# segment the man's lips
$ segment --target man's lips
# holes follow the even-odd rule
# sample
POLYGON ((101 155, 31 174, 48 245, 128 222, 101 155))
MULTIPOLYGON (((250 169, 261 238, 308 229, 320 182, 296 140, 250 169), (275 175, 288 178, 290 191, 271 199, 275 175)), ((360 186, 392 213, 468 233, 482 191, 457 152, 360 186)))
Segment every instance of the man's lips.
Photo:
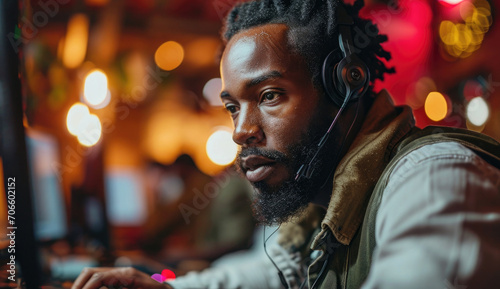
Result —
POLYGON ((242 158, 242 167, 245 173, 247 179, 251 182, 257 182, 263 180, 269 176, 273 172, 274 168, 275 161, 265 157, 257 155, 253 155, 246 157, 242 158))

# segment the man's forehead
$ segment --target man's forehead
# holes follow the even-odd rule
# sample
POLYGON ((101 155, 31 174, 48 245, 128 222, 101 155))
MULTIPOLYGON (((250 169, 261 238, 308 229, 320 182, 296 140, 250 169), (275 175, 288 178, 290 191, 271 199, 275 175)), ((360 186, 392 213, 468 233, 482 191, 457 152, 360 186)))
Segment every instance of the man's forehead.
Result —
POLYGON ((249 28, 241 31, 234 35, 229 42, 229 43, 238 39, 246 37, 247 38, 259 38, 263 37, 270 38, 276 38, 276 40, 282 40, 286 39, 286 35, 288 30, 288 25, 281 23, 271 23, 269 24, 265 24, 249 28))
MULTIPOLYGON (((223 55, 223 61, 228 61, 235 62, 242 61, 246 58, 255 54, 267 54, 272 53, 281 60, 289 54, 287 33, 288 31, 288 26, 284 24, 266 24, 241 31, 233 36, 227 45, 223 55)), ((260 55, 263 57, 266 55, 260 55)))

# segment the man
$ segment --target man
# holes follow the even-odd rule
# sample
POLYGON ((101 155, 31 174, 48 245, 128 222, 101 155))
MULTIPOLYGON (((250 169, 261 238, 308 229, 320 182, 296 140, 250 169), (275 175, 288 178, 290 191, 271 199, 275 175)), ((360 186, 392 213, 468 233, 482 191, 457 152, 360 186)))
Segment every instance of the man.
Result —
MULTIPOLYGON (((500 173, 498 167, 498 143, 483 136, 439 129, 416 130, 409 107, 394 107, 387 92, 374 93, 367 85, 390 71, 379 59, 391 57, 379 44, 386 40, 371 22, 356 17, 363 3, 357 0, 353 7, 334 1, 277 1, 254 1, 238 5, 229 14, 224 35, 226 44, 221 63, 223 86, 221 97, 235 124, 233 140, 241 146, 238 164, 242 172, 256 189, 254 211, 259 221, 265 224, 281 224, 279 248, 272 251, 271 259, 279 270, 279 278, 270 262, 238 268, 215 269, 189 275, 167 283, 174 288, 277 288, 281 286, 297 288, 496 288, 500 285, 500 173), (354 43, 356 30, 369 36, 369 43, 354 43)), ((102 285, 122 284, 128 287, 160 286, 149 281, 148 277, 130 269, 88 269, 75 283, 75 288, 97 288, 102 285)))

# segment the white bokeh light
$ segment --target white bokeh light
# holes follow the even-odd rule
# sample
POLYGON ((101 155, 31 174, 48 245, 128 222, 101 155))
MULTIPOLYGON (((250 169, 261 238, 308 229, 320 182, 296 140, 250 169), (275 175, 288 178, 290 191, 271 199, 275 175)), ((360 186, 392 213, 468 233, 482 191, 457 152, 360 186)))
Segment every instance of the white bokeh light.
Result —
POLYGON ((78 133, 77 137, 80 144, 84 146, 90 147, 98 143, 101 137, 102 131, 102 127, 99 118, 95 114, 90 114, 82 119, 79 124, 78 133))
POLYGON ((96 69, 89 73, 85 79, 84 86, 83 94, 85 102, 92 107, 100 107, 106 100, 108 93, 108 80, 106 74, 102 70, 96 69))
POLYGON ((208 81, 205 85, 203 89, 203 95, 210 105, 215 106, 223 106, 223 104, 220 98, 220 94, 222 87, 222 83, 221 78, 213 78, 208 81))
POLYGON ((467 117, 470 122, 474 125, 476 126, 480 126, 484 125, 487 120, 489 116, 489 109, 488 105, 484 99, 485 98, 479 97, 474 97, 468 104, 466 110, 467 117))
POLYGON ((79 130, 79 125, 83 118, 91 114, 90 113, 88 107, 84 104, 77 102, 69 109, 67 116, 66 122, 68 130, 72 135, 78 135, 79 130))
POLYGON ((238 148, 237 144, 232 140, 232 135, 229 129, 223 129, 221 128, 214 132, 208 139, 206 145, 206 151, 208 156, 211 161, 218 165, 228 165, 232 163, 235 159, 237 154, 238 148))

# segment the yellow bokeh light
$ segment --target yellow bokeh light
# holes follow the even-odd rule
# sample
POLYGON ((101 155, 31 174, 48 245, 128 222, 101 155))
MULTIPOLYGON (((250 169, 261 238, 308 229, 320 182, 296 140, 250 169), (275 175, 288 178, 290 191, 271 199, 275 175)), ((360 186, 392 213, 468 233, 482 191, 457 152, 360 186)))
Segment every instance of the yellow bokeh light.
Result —
POLYGON ((440 37, 443 42, 444 43, 448 45, 452 45, 456 43, 458 40, 458 34, 457 29, 454 23, 446 20, 447 21, 442 21, 440 25, 439 32, 440 37))
POLYGON ((90 115, 88 107, 84 104, 78 102, 73 105, 69 110, 67 116, 66 122, 68 131, 73 135, 78 135, 79 131, 79 125, 82 120, 83 119, 87 116, 90 115))
POLYGON ((80 144, 84 146, 90 147, 98 143, 101 137, 102 131, 102 127, 99 118, 93 114, 89 114, 82 119, 79 124, 77 138, 80 144))
POLYGON ((87 47, 88 40, 89 20, 87 16, 83 14, 76 14, 69 20, 62 55, 62 59, 65 66, 69 68, 76 68, 82 63, 85 58, 87 47))
POLYGON ((108 92, 108 80, 106 74, 102 70, 96 69, 90 72, 85 78, 83 95, 85 100, 89 105, 93 107, 97 107, 107 100, 106 99, 108 92))
POLYGON ((447 102, 445 98, 441 93, 437 92, 430 92, 427 97, 425 103, 425 111, 428 118, 434 121, 439 121, 443 120, 446 116, 448 111, 448 106, 447 102))
POLYGON ((155 62, 157 66, 164 70, 169 71, 174 69, 178 67, 182 62, 184 58, 184 51, 182 46, 178 43, 174 41, 169 41, 164 43, 159 47, 155 53, 155 62))
POLYGON ((478 0, 473 3, 465 1, 461 3, 460 10, 460 14, 465 23, 458 23, 456 24, 450 21, 442 21, 439 30, 439 34, 445 51, 451 56, 457 58, 465 58, 469 56, 474 52, 479 49, 484 38, 484 35, 489 29, 492 24, 491 9, 490 4, 484 0, 478 0))
POLYGON ((229 129, 217 129, 208 139, 206 145, 206 151, 209 158, 212 162, 218 165, 222 166, 231 164, 235 159, 237 154, 238 148, 236 144, 232 139, 232 135, 229 129))
POLYGON ((456 44, 457 48, 461 51, 465 51, 470 45, 472 41, 472 34, 465 24, 458 24, 456 25, 458 32, 458 41, 456 44))

